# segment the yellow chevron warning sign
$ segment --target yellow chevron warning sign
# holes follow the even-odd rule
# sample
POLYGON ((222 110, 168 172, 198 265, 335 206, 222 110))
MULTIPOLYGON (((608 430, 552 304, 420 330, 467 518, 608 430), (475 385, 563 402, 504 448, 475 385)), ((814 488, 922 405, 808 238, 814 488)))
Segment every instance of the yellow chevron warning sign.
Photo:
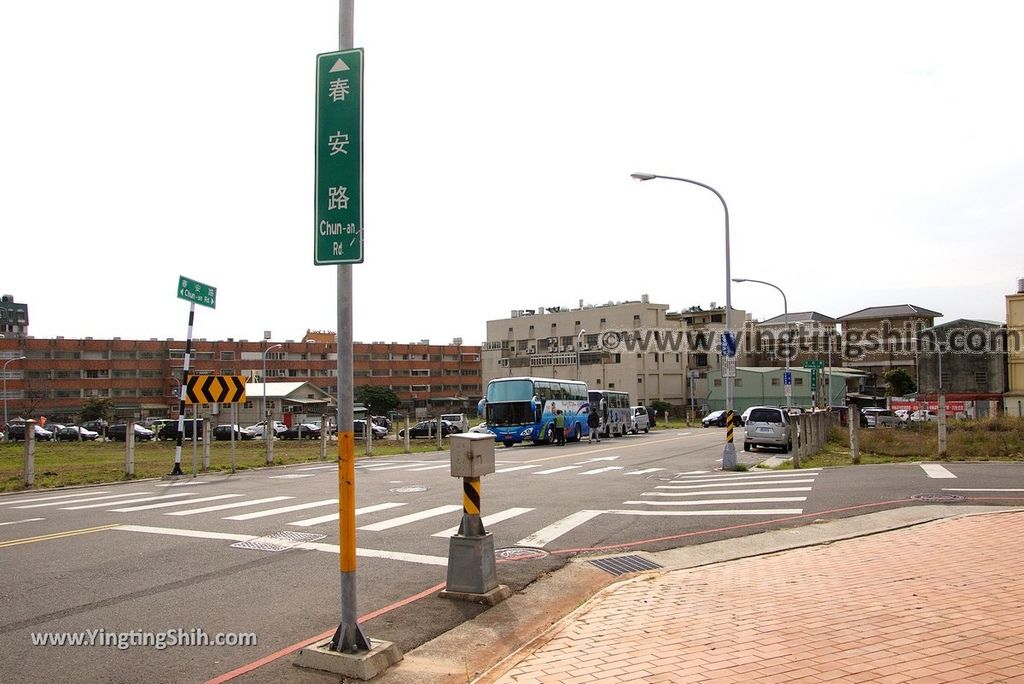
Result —
POLYGON ((245 389, 246 381, 245 376, 210 375, 201 375, 188 378, 185 399, 185 404, 230 403, 241 403, 246 401, 245 389))

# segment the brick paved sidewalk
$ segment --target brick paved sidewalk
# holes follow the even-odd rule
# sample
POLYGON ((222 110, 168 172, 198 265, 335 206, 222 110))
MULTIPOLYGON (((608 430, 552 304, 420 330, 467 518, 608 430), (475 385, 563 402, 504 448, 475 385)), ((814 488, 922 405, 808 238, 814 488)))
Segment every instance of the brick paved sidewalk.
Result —
POLYGON ((696 568, 641 576, 609 587, 549 632, 540 646, 516 656, 484 679, 507 683, 642 682, 788 682, 1024 683, 1024 554, 1024 512, 1009 512, 948 519, 880 534, 696 568))

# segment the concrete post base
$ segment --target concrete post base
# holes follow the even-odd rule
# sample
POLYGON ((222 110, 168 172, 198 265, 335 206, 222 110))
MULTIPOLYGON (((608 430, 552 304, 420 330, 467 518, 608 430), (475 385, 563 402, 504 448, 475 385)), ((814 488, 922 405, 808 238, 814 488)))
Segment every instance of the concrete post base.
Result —
POLYGON ((330 650, 331 636, 324 640, 303 648, 298 653, 293 665, 301 667, 329 672, 351 678, 362 680, 369 680, 384 672, 387 668, 403 659, 403 655, 394 643, 381 640, 371 640, 372 648, 368 651, 359 651, 355 653, 346 653, 330 650))
POLYGON ((499 584, 493 589, 484 593, 474 593, 443 590, 439 593, 439 597, 476 603, 493 606, 510 597, 512 593, 508 586, 499 584))
POLYGON ((445 591, 455 593, 485 594, 498 586, 496 574, 493 538, 491 532, 480 535, 465 536, 457 534, 450 538, 446 585, 445 591))

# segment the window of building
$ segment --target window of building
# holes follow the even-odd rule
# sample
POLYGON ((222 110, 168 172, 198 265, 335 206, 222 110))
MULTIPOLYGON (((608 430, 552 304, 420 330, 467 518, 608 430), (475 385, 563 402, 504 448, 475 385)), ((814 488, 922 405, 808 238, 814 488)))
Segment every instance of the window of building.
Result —
POLYGON ((988 376, 987 371, 975 371, 975 382, 978 387, 986 387, 988 380, 988 376))
POLYGON ((84 371, 84 377, 88 379, 105 379, 109 378, 109 371, 106 369, 99 369, 97 370, 88 370, 84 371))
POLYGON ((637 382, 638 384, 642 384, 643 382, 643 378, 640 376, 637 377, 637 382))
POLYGON ((231 360, 233 361, 235 359, 235 355, 234 351, 220 351, 220 360, 224 361, 231 360))
POLYGON ((131 351, 115 350, 110 351, 110 359, 133 359, 135 354, 131 351))
POLYGON ((793 381, 795 385, 802 385, 804 384, 803 380, 805 380, 801 377, 794 377, 793 381))
POLYGON ((610 389, 614 389, 615 387, 615 383, 608 383, 608 388, 610 389))
POLYGON ((735 378, 734 382, 734 386, 738 387, 742 387, 743 385, 742 378, 735 378))
POLYGON ((421 376, 430 376, 430 369, 411 369, 410 375, 414 377, 421 376))
POLYGON ((776 386, 780 384, 780 379, 778 378, 771 378, 771 385, 776 386))
POLYGON ((721 379, 715 379, 714 382, 714 386, 719 387, 723 384, 722 383, 721 379))

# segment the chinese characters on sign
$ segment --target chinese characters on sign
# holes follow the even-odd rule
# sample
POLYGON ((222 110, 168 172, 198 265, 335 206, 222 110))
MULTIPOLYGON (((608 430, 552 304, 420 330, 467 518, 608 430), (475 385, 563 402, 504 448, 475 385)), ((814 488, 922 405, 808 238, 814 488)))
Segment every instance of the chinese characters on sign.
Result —
POLYGON ((362 49, 318 54, 317 81, 315 234, 314 264, 359 263, 363 261, 362 182, 362 49))
POLYGON ((213 286, 207 285, 183 276, 179 276, 179 281, 177 297, 204 306, 211 308, 215 308, 216 290, 213 286))

